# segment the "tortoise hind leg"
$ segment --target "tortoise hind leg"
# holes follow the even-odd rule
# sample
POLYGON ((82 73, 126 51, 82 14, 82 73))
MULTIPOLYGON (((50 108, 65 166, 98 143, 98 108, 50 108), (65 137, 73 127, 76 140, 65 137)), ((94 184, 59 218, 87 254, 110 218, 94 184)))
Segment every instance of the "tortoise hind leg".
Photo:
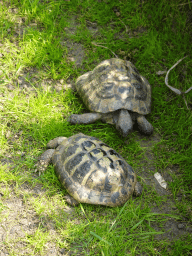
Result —
POLYGON ((79 205, 79 202, 74 199, 71 195, 68 195, 64 196, 65 199, 68 204, 72 206, 76 206, 79 205))
POLYGON ((136 182, 136 184, 133 192, 134 196, 140 196, 142 194, 143 190, 143 188, 139 182, 136 182))
POLYGON ((98 120, 101 119, 101 114, 97 113, 87 113, 79 115, 77 114, 73 114, 69 117, 68 122, 70 122, 72 124, 89 124, 93 123, 98 120))
POLYGON ((147 135, 151 135, 153 132, 153 126, 149 123, 145 117, 146 116, 140 115, 137 117, 137 122, 139 130, 143 133, 147 135))

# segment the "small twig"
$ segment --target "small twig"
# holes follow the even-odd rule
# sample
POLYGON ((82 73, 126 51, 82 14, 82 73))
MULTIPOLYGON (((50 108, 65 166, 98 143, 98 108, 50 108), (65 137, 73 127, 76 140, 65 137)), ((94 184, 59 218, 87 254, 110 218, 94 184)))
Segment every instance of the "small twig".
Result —
POLYGON ((185 5, 192 3, 192 2, 190 2, 188 3, 179 4, 176 6, 185 5))
POLYGON ((86 21, 86 22, 92 25, 96 25, 98 24, 87 20, 86 21))
POLYGON ((171 70, 177 65, 185 58, 187 57, 187 56, 183 58, 176 62, 167 72, 165 79, 165 83, 167 86, 168 87, 174 92, 179 95, 183 94, 182 93, 181 91, 173 87, 168 84, 168 76, 171 70))
POLYGON ((186 99, 185 98, 183 94, 183 98, 186 105, 187 109, 189 109, 187 103, 186 99))
POLYGON ((118 56, 111 50, 107 47, 94 43, 96 42, 91 42, 92 44, 98 47, 101 47, 109 50, 113 53, 116 58, 118 58, 118 56))
POLYGON ((126 32, 128 32, 128 29, 124 22, 119 18, 120 21, 122 22, 126 29, 126 32))
POLYGON ((185 94, 189 92, 192 88, 191 86, 187 91, 184 92, 185 94))
POLYGON ((183 92, 173 87, 168 84, 168 76, 171 70, 177 65, 184 59, 189 56, 185 56, 185 57, 176 62, 167 72, 165 79, 165 83, 168 88, 169 88, 174 92, 179 95, 182 95, 186 105, 187 109, 189 109, 185 98, 184 95, 185 94, 189 92, 192 88, 192 85, 187 91, 183 92))

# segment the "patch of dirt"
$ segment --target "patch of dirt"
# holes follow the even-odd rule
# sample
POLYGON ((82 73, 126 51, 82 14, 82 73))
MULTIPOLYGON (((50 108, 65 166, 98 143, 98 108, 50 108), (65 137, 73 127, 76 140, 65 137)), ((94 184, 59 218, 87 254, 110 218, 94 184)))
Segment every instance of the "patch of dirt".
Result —
MULTIPOLYGON (((9 255, 13 248, 14 253, 18 253, 18 255, 31 255, 35 252, 33 246, 30 247, 30 237, 38 236, 38 232, 39 228, 44 229, 45 233, 46 231, 50 237, 50 241, 46 244, 46 248, 45 255, 63 255, 62 250, 55 245, 54 237, 56 236, 55 223, 52 222, 48 216, 42 215, 42 216, 37 214, 31 201, 26 199, 25 196, 30 194, 30 197, 40 198, 44 196, 46 190, 42 188, 39 184, 32 188, 32 186, 26 184, 22 185, 19 194, 15 193, 15 187, 11 186, 5 186, 1 183, 1 189, 0 198, 2 203, 0 209, 0 216, 1 220, 0 229, 0 242, 1 246, 0 250, 1 254, 0 255, 9 255), (7 191, 5 192, 10 194, 4 198, 3 191, 7 191), (7 249, 7 244, 9 246, 7 249)), ((74 209, 67 206, 61 209, 59 205, 56 214, 61 218, 65 218, 69 221, 73 215, 74 209)), ((37 251, 38 253, 38 246, 37 251)))
MULTIPOLYGON (((177 218, 171 217, 167 217, 167 221, 163 225, 163 228, 165 233, 160 235, 156 235, 157 240, 165 239, 171 241, 177 239, 183 235, 192 234, 192 225, 185 218, 180 215, 179 211, 176 206, 176 204, 170 189, 169 188, 169 184, 166 189, 161 186, 154 176, 154 173, 159 172, 164 179, 167 183, 172 182, 172 171, 169 167, 164 170, 156 170, 155 161, 155 157, 153 151, 154 146, 162 140, 159 134, 154 133, 154 134, 147 138, 139 134, 136 141, 138 141, 141 147, 144 151, 143 159, 140 162, 141 164, 139 172, 141 179, 147 186, 151 188, 151 190, 156 192, 158 196, 164 199, 162 205, 158 206, 155 202, 151 203, 152 208, 151 211, 155 213, 164 214, 171 214, 177 218)), ((155 224, 151 223, 151 226, 157 231, 162 231, 162 225, 160 228, 155 224)))

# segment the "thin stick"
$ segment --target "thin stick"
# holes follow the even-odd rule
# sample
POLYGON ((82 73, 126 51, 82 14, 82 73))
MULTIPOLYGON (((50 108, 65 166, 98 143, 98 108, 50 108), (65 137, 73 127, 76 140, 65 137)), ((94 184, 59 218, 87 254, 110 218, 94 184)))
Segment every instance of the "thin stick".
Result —
POLYGON ((174 92, 179 95, 183 94, 182 93, 181 91, 173 87, 168 84, 168 76, 171 70, 180 63, 183 59, 187 57, 187 56, 177 61, 167 72, 165 79, 165 83, 167 87, 168 87, 174 92))
POLYGON ((176 6, 185 5, 192 3, 192 2, 190 2, 188 3, 179 4, 176 6))
POLYGON ((128 32, 128 29, 124 22, 119 18, 120 21, 122 22, 126 29, 126 32, 128 32))
POLYGON ((118 58, 118 56, 111 50, 107 47, 94 43, 96 42, 91 42, 92 44, 98 47, 101 47, 109 50, 113 53, 116 58, 118 58))
POLYGON ((166 86, 172 90, 174 92, 179 95, 182 95, 187 108, 188 109, 189 109, 185 98, 184 94, 188 93, 192 88, 192 86, 187 90, 184 92, 181 91, 173 87, 168 84, 168 80, 169 72, 184 59, 189 56, 185 56, 185 57, 177 61, 168 71, 165 78, 165 82, 166 86))

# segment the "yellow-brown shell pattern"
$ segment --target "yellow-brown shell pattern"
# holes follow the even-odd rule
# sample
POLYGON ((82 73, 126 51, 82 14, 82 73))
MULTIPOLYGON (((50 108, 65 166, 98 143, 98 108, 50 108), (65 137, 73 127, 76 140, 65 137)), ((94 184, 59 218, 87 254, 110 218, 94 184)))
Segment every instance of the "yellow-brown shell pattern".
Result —
POLYGON ((57 176, 70 195, 74 197, 79 202, 84 203, 104 205, 113 207, 123 205, 131 196, 134 190, 136 182, 136 176, 131 166, 114 150, 95 137, 91 137, 80 133, 69 138, 67 145, 61 144, 56 150, 52 159, 57 176))
POLYGON ((102 62, 92 71, 86 73, 78 78, 76 82, 76 88, 83 101, 89 110, 93 112, 106 113, 115 111, 119 109, 126 109, 144 115, 150 113, 151 109, 151 87, 147 79, 140 75, 137 69, 131 62, 122 60, 117 58, 111 58, 113 59, 106 60, 102 62))

